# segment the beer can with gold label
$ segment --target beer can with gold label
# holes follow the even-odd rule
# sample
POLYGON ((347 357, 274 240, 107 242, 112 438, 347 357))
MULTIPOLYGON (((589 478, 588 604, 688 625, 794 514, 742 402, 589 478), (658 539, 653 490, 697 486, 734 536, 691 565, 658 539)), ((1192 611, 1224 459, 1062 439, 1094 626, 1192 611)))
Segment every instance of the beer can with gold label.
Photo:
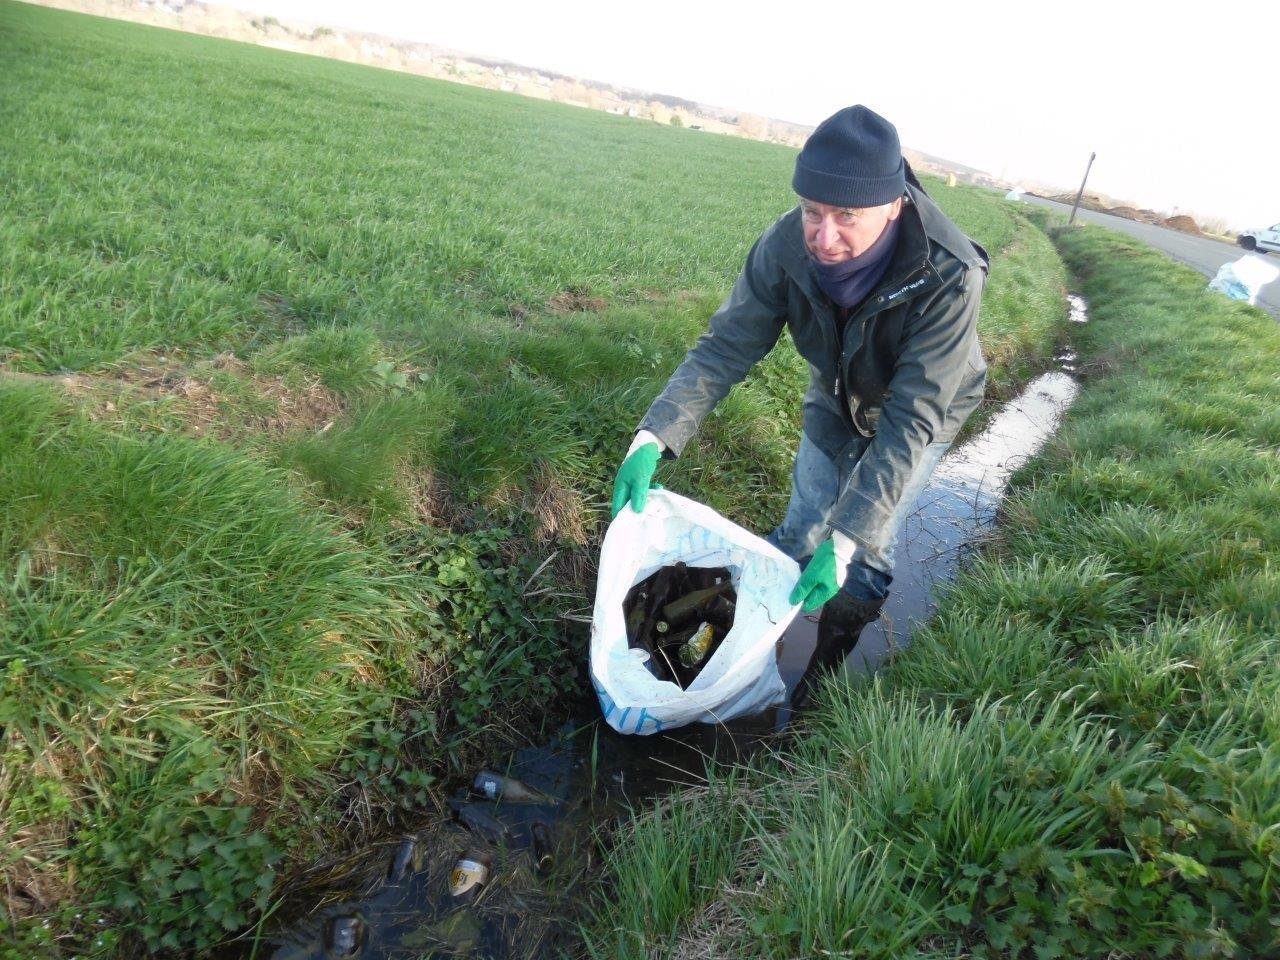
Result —
POLYGON ((468 849, 462 853, 457 860, 450 875, 450 892, 453 897, 473 898, 487 881, 489 876, 491 858, 483 852, 468 849))

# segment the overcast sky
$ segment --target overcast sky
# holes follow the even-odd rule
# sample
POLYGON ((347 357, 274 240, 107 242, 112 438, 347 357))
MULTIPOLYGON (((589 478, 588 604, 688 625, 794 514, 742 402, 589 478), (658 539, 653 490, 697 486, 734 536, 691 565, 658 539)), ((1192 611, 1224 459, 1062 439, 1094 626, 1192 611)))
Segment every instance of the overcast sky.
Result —
POLYGON ((235 6, 290 19, 362 29, 802 123, 815 123, 841 107, 861 101, 896 123, 905 145, 1014 179, 1026 177, 1077 187, 1091 150, 1098 153, 1089 186, 1142 205, 1220 217, 1239 227, 1268 225, 1280 220, 1280 6, 1278 0, 1178 4, 1130 0, 1057 2, 885 3, 831 2, 777 3, 767 17, 742 3, 657 0, 622 5, 580 0, 420 3, 385 0, 230 0, 235 6))

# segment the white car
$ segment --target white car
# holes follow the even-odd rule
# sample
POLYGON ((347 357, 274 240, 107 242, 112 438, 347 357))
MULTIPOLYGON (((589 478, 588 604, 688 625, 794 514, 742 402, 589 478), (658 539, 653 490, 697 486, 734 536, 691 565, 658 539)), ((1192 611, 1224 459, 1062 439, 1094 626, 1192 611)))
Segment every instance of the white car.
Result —
POLYGON ((1254 251, 1265 254, 1269 251, 1280 251, 1280 222, 1268 228, 1247 231, 1239 235, 1236 243, 1247 251, 1254 251))

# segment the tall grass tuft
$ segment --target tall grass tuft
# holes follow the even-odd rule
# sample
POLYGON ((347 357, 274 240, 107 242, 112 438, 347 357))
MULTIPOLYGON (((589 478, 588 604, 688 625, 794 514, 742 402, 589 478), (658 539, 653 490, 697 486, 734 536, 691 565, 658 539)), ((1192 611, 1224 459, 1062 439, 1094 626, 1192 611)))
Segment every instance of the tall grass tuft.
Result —
POLYGON ((0 392, 6 434, 0 466, 0 498, 12 506, 0 520, 0 552, 6 573, 0 581, 0 666, 8 789, 0 800, 0 823, 19 853, 25 838, 53 835, 76 841, 62 856, 76 867, 76 886, 91 903, 134 917, 139 935, 154 947, 207 942, 246 920, 245 906, 265 904, 279 845, 267 837, 306 834, 293 822, 302 796, 336 790, 332 767, 361 737, 373 695, 412 688, 415 604, 406 580, 307 508, 279 473, 216 445, 179 438, 146 441, 108 433, 64 409, 43 386, 4 386, 0 392), (216 887, 202 879, 206 871, 223 877, 216 887), (31 803, 51 791, 59 802, 31 803))

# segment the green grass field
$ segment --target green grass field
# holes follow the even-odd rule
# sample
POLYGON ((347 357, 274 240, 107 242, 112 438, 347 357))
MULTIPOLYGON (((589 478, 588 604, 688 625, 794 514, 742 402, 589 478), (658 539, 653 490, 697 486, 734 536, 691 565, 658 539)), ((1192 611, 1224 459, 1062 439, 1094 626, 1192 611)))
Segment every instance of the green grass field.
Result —
POLYGON ((1280 528, 1280 329, 1268 315, 1204 291, 1205 278, 1134 241, 1094 227, 1059 234, 1061 249, 1091 303, 1092 322, 1075 333, 1088 377, 1059 437, 1019 473, 997 543, 962 575, 925 631, 875 680, 827 685, 822 705, 785 755, 730 772, 698 793, 673 798, 641 820, 613 851, 612 883, 592 931, 595 957, 1134 957, 1259 957, 1280 955, 1280 528))
MULTIPOLYGON (((581 630, 565 616, 584 611, 612 473, 640 416, 728 289, 754 237, 787 208, 793 151, 311 58, 0 1, 0 419, 0 877, 0 919, 15 944, 0 956, 127 956, 138 950, 199 951, 253 920, 291 868, 389 825, 393 811, 427 804, 437 780, 493 739, 536 730, 586 654, 581 630)), ((784 344, 728 399, 663 481, 762 531, 775 523, 786 500, 804 366, 784 344)), ((996 256, 980 331, 992 364, 992 397, 1007 395, 1045 362, 1062 330, 1064 270, 1044 235, 995 196, 932 185, 942 205, 996 256)))

